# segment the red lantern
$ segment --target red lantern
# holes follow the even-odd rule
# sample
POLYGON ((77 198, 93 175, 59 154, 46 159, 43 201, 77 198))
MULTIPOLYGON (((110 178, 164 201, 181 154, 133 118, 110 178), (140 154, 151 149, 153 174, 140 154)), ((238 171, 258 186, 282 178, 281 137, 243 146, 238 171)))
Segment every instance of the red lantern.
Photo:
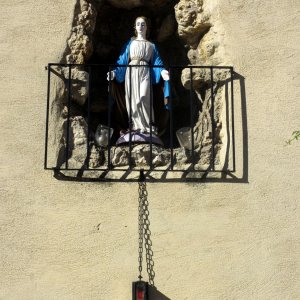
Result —
POLYGON ((132 300, 148 300, 148 283, 143 281, 132 282, 132 300))

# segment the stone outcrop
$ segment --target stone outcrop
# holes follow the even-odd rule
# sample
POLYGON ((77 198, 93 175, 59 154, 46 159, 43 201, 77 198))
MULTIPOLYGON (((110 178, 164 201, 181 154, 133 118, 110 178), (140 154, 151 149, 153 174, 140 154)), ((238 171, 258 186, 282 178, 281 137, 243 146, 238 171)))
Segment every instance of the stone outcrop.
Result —
POLYGON ((92 145, 91 148, 90 156, 89 161, 89 167, 92 168, 98 168, 102 166, 104 164, 105 160, 105 153, 104 149, 100 149, 102 148, 95 146, 97 145, 92 145))
MULTIPOLYGON (((142 144, 138 145, 132 145, 131 158, 128 145, 125 146, 111 147, 111 152, 110 163, 113 168, 128 167, 130 163, 133 168, 145 168, 149 167, 152 157, 152 168, 159 168, 161 167, 166 168, 170 166, 171 162, 171 151, 160 146, 152 145, 152 156, 151 153, 150 145, 146 144, 142 144)), ((108 164, 108 152, 107 148, 103 148, 96 146, 92 141, 91 146, 89 159, 87 160, 87 146, 86 125, 83 119, 79 118, 72 118, 70 128, 69 159, 69 168, 86 168, 87 162, 89 162, 89 168, 106 168, 108 164)), ((174 169, 187 169, 192 160, 192 152, 181 148, 173 149, 173 159, 174 169)), ((195 163, 199 158, 196 152, 194 153, 195 163)), ((204 158, 203 162, 208 163, 204 158)))
POLYGON ((181 0, 175 7, 176 18, 178 25, 178 34, 187 44, 193 48, 197 48, 201 36, 209 29, 211 25, 209 21, 209 15, 204 12, 203 5, 203 0, 181 0))
MULTIPOLYGON (((170 149, 166 149, 160 146, 152 145, 152 156, 151 153, 150 145, 146 144, 139 145, 133 145, 131 153, 131 161, 132 167, 149 167, 152 157, 152 164, 153 168, 168 167, 171 163, 171 153, 170 149)), ((130 152, 128 146, 121 146, 117 147, 112 147, 112 164, 114 167, 129 166, 130 152)), ((182 169, 186 168, 186 164, 191 162, 192 152, 181 148, 173 149, 173 157, 174 169, 182 169)))
POLYGON ((87 124, 84 118, 79 116, 75 116, 70 118, 69 134, 69 167, 74 168, 80 167, 78 168, 80 168, 85 161, 87 152, 87 124))
MULTIPOLYGON (((89 82, 89 76, 88 72, 80 70, 80 67, 75 67, 71 68, 71 84, 72 100, 76 102, 78 104, 82 106, 84 105, 88 96, 89 82)), ((63 68, 63 74, 66 81, 65 80, 66 84, 69 77, 69 68, 63 68)), ((66 90, 68 88, 67 84, 66 86, 66 90)))
MULTIPOLYGON (((72 64, 82 64, 86 62, 91 56, 94 50, 92 39, 92 35, 94 31, 96 22, 97 12, 90 2, 84 0, 80 0, 77 5, 75 11, 75 16, 72 29, 70 37, 67 42, 68 44, 68 52, 69 52, 66 56, 66 62, 72 64)), ((77 66, 72 67, 72 72, 71 76, 72 80, 72 99, 80 105, 84 105, 88 95, 88 73, 82 70, 77 66)), ((69 76, 68 70, 64 70, 64 75, 67 80, 69 76)))
POLYGON ((97 13, 92 4, 84 0, 80 0, 76 7, 74 23, 71 31, 71 35, 68 41, 68 44, 70 53, 66 57, 67 63, 72 63, 81 64, 85 62, 90 57, 93 52, 93 45, 92 41, 91 36, 95 28, 96 20, 97 13))
POLYGON ((81 116, 70 117, 69 134, 69 168, 81 168, 89 163, 89 168, 97 168, 103 165, 105 161, 105 151, 101 148, 90 142, 89 156, 87 155, 88 137, 88 127, 85 119, 81 116))
MULTIPOLYGON (((145 166, 149 166, 151 161, 151 152, 150 145, 146 144, 142 145, 136 145, 132 147, 131 157, 131 161, 134 166, 144 167, 145 166)), ((162 166, 167 165, 170 161, 170 152, 159 146, 152 145, 152 163, 154 167, 162 166)), ((119 147, 113 147, 113 156, 112 161, 113 165, 118 166, 123 166, 129 164, 130 154, 128 146, 123 146, 119 147)))
MULTIPOLYGON (((225 163, 220 160, 220 150, 224 147, 227 140, 224 131, 227 120, 224 113, 226 100, 224 93, 225 86, 229 84, 229 80, 231 75, 228 69, 195 68, 190 71, 190 69, 183 69, 181 76, 181 82, 186 89, 193 88, 201 105, 201 110, 197 121, 194 126, 194 136, 197 147, 196 149, 200 156, 199 165, 206 165, 212 163, 212 145, 214 141, 214 150, 215 154, 214 163, 219 164, 225 163), (215 102, 212 106, 212 98, 215 102)), ((181 0, 175 7, 176 19, 178 23, 178 33, 188 50, 188 59, 192 65, 215 66, 226 64, 226 60, 221 42, 223 34, 223 30, 214 13, 214 8, 212 4, 205 0, 181 0)))
MULTIPOLYGON (((60 165, 64 162, 64 157, 63 153, 66 145, 66 129, 68 110, 69 80, 71 80, 70 89, 71 87, 71 105, 72 109, 69 113, 70 119, 69 138, 69 147, 70 165, 79 166, 86 155, 87 147, 87 125, 85 119, 81 116, 82 112, 76 107, 84 105, 88 96, 89 88, 89 74, 79 66, 72 66, 70 75, 70 67, 54 67, 53 65, 52 70, 51 88, 52 87, 50 100, 51 108, 51 118, 50 131, 55 133, 52 137, 51 147, 54 147, 57 158, 57 164, 60 165)), ((90 2, 85 0, 78 0, 74 13, 74 19, 70 36, 67 42, 67 46, 62 63, 75 64, 80 64, 84 63, 89 59, 93 52, 92 35, 95 28, 97 12, 90 2)))
POLYGON ((227 69, 216 69, 214 68, 211 72, 211 69, 201 68, 194 68, 196 69, 192 69, 192 73, 193 74, 191 74, 190 69, 185 69, 182 71, 181 80, 183 85, 186 89, 190 89, 191 83, 191 75, 192 75, 192 82, 194 90, 195 89, 199 90, 204 87, 208 89, 212 87, 210 86, 218 81, 218 84, 224 83, 230 79, 230 71, 227 69))

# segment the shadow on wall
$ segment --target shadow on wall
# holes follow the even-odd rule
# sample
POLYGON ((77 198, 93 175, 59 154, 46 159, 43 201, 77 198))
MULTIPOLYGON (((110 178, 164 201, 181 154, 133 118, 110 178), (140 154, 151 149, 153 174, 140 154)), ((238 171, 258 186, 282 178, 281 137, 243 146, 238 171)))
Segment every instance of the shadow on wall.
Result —
POLYGON ((154 287, 153 286, 149 286, 148 288, 149 298, 151 300, 171 300, 171 299, 167 297, 167 296, 163 294, 158 290, 154 287))
MULTIPOLYGON (((244 183, 248 183, 248 145, 248 135, 247 114, 246 95, 245 78, 240 74, 233 72, 233 82, 238 85, 240 93, 240 105, 241 109, 240 116, 240 124, 242 131, 242 150, 240 154, 242 158, 242 166, 237 166, 236 162, 235 135, 230 135, 229 123, 226 124, 227 128, 226 129, 228 137, 232 139, 228 141, 227 146, 226 152, 225 163, 224 168, 227 169, 228 167, 230 149, 229 148, 231 143, 233 150, 233 170, 236 171, 236 169, 242 171, 241 176, 236 176, 231 172, 222 173, 222 180, 208 179, 205 181, 222 182, 244 183)), ((226 118, 228 121, 230 112, 228 108, 229 106, 229 97, 228 84, 225 87, 226 113, 226 118)), ((236 108, 232 107, 233 114, 233 120, 235 119, 235 109, 236 108)), ((235 124, 233 121, 233 131, 235 130, 234 128, 235 124)), ((234 96, 235 100, 239 97, 234 96)), ((232 106, 235 104, 232 102, 232 106)))
POLYGON ((244 183, 248 183, 248 133, 247 116, 246 99, 246 95, 245 78, 239 74, 237 72, 236 75, 236 80, 239 80, 241 95, 240 94, 241 100, 241 109, 243 140, 243 167, 242 165, 243 174, 242 179, 244 183))
MULTIPOLYGON (((234 164, 233 169, 236 170, 236 167, 242 171, 242 175, 240 178, 235 176, 232 174, 222 174, 222 179, 224 179, 224 182, 228 181, 228 176, 233 178, 229 182, 244 183, 248 183, 248 165, 249 167, 248 160, 248 133, 247 116, 246 95, 245 78, 241 75, 235 72, 234 73, 234 81, 238 84, 240 92, 240 99, 241 111, 240 113, 241 117, 240 121, 242 130, 242 153, 240 153, 243 162, 241 167, 237 166, 235 162, 236 151, 234 146, 233 153, 234 157, 233 160, 234 164)), ((233 135, 232 145, 235 145, 235 139, 234 141, 235 136, 233 135)), ((226 156, 229 153, 229 149, 226 150, 226 156)), ((226 114, 228 118, 229 112, 227 109, 226 114)), ((226 157, 225 162, 228 162, 228 159, 226 157)), ((225 100, 228 101, 227 95, 225 100)), ((228 93, 228 91, 226 91, 226 96, 228 93)), ((233 107, 233 112, 235 111, 233 107)), ((229 131, 229 128, 226 129, 229 131)), ((226 125, 229 126, 229 124, 226 125)), ((227 107, 228 109, 228 104, 227 107)))

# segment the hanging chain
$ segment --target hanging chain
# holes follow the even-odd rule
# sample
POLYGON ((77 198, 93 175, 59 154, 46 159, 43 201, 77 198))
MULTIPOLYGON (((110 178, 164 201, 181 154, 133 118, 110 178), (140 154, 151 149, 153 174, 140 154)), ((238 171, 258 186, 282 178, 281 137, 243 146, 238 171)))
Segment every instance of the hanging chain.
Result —
POLYGON ((146 182, 140 180, 139 185, 139 222, 138 220, 139 228, 139 247, 138 251, 139 257, 138 256, 139 268, 139 279, 141 280, 142 276, 142 272, 143 250, 143 242, 145 246, 146 262, 147 268, 147 272, 149 279, 149 284, 154 286, 154 276, 155 278, 154 266, 152 246, 150 226, 149 213, 149 203, 147 199, 148 194, 146 187, 146 182))
POLYGON ((138 252, 139 274, 139 276, 138 276, 141 281, 142 277, 142 271, 143 251, 143 211, 144 191, 144 182, 139 182, 139 200, 138 219, 138 232, 139 236, 138 241, 139 245, 138 252))
POLYGON ((152 249, 151 232, 149 226, 150 226, 149 215, 148 205, 149 205, 147 198, 146 183, 145 186, 145 191, 146 195, 144 199, 143 208, 144 212, 143 217, 144 234, 144 238, 146 253, 146 257, 147 271, 149 279, 149 284, 153 286, 154 286, 154 278, 155 274, 154 269, 153 252, 152 249))

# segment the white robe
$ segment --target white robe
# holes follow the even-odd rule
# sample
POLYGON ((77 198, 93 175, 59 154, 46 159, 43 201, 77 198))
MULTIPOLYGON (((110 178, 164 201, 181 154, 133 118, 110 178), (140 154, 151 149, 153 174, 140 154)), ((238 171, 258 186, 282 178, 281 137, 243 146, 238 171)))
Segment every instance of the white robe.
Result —
MULTIPOLYGON (((131 116, 133 124, 133 130, 139 130, 150 133, 150 123, 153 123, 154 117, 153 104, 152 108, 150 99, 152 96, 152 86, 150 78, 150 69, 148 66, 152 59, 153 53, 153 47, 150 42, 147 41, 133 40, 130 46, 129 55, 130 61, 129 65, 141 65, 146 67, 128 67, 126 70, 125 81, 126 105, 129 117, 130 117, 130 105, 131 107, 131 116), (150 111, 152 115, 152 122, 150 122, 150 111), (131 84, 130 81, 130 75, 131 77, 131 84), (140 61, 139 59, 144 59, 140 61)), ((152 132, 156 134, 156 129, 152 126, 152 132)))

